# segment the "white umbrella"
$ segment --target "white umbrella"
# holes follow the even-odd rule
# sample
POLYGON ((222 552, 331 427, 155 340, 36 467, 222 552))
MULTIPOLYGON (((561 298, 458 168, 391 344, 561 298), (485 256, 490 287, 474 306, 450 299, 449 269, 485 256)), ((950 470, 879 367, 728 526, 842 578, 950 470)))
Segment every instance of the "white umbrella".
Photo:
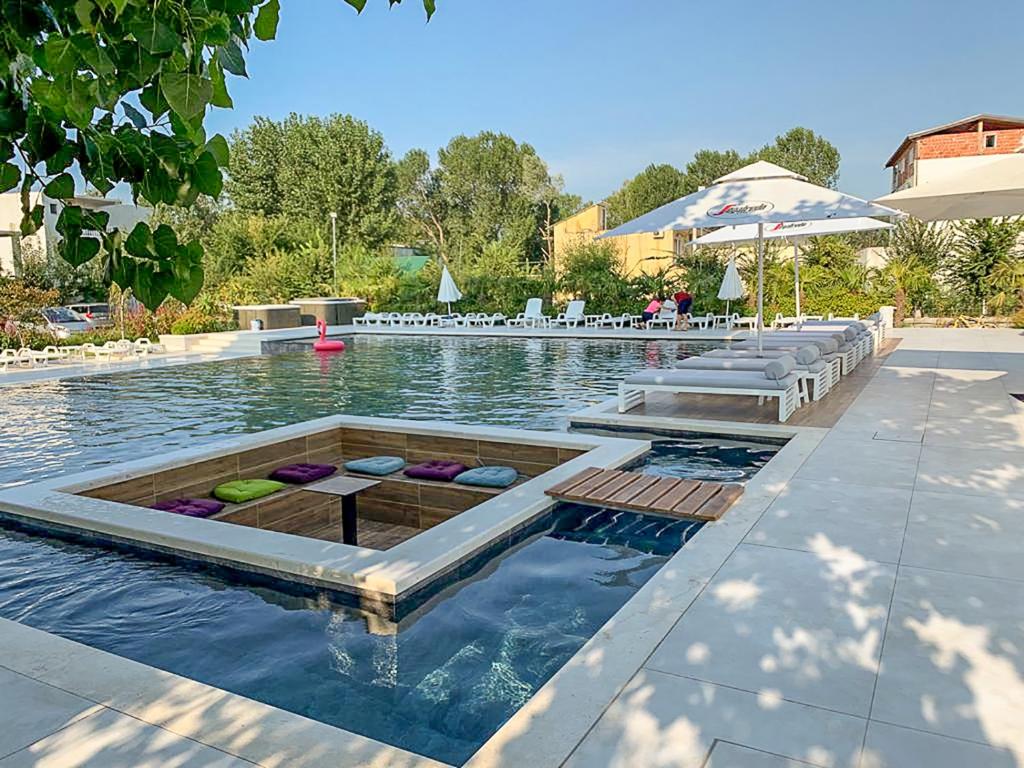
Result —
MULTIPOLYGON (((794 270, 796 317, 801 317, 801 306, 799 240, 803 238, 833 234, 884 229, 892 229, 894 225, 872 218, 865 217, 811 221, 780 222, 764 226, 764 240, 786 238, 792 242, 794 254, 794 270)), ((692 245, 704 245, 756 241, 758 237, 758 225, 734 225, 719 228, 692 241, 692 245)))
POLYGON ((462 294, 456 285, 446 265, 444 264, 437 297, 438 303, 447 303, 448 314, 451 314, 451 303, 457 301, 462 298, 462 294))
POLYGON ((959 172, 952 172, 880 198, 876 202, 897 208, 924 221, 1003 217, 1024 214, 1024 154, 1003 155, 983 165, 959 172))
POLYGON ((729 315, 730 304, 731 300, 740 299, 747 293, 735 263, 735 256, 731 256, 718 293, 718 299, 727 301, 727 306, 726 315, 729 315))
POLYGON ((764 232, 766 224, 870 216, 899 216, 898 211, 807 182, 805 178, 775 164, 759 161, 720 178, 706 188, 667 204, 603 234, 601 238, 648 232, 718 227, 729 224, 753 224, 758 226, 758 345, 760 353, 763 328, 763 280, 764 232))

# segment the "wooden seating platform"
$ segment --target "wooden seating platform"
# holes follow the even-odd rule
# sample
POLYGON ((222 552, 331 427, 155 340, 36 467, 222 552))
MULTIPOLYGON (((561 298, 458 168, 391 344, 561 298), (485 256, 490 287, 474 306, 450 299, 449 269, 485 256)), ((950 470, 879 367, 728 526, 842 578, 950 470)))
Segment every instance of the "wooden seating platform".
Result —
POLYGON ((628 471, 602 469, 590 467, 546 490, 546 494, 558 499, 578 503, 710 521, 719 519, 743 494, 743 485, 691 480, 628 471))

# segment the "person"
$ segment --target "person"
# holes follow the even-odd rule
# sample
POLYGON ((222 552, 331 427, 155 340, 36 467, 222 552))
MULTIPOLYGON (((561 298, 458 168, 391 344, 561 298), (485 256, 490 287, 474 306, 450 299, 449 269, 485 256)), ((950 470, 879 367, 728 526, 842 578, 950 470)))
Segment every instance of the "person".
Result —
POLYGON ((662 307, 662 298, 658 296, 653 298, 641 314, 642 321, 645 323, 655 317, 662 307))
POLYGON ((689 326, 689 315, 693 302, 693 296, 684 288, 676 293, 673 297, 677 305, 677 313, 675 329, 687 330, 689 326))

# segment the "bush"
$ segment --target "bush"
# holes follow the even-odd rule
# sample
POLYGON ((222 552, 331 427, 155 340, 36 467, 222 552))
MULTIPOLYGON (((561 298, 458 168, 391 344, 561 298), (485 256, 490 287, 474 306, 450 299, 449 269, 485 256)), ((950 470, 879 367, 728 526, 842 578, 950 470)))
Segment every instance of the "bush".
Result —
POLYGON ((1011 327, 1020 329, 1024 329, 1024 309, 1021 309, 1011 316, 1009 321, 1011 327))
POLYGON ((608 312, 614 314, 639 311, 638 306, 643 299, 637 295, 637 289, 627 278, 621 256, 613 243, 605 242, 581 243, 570 245, 560 260, 560 271, 557 286, 560 292, 571 298, 581 299, 587 301, 587 311, 593 313, 608 312))

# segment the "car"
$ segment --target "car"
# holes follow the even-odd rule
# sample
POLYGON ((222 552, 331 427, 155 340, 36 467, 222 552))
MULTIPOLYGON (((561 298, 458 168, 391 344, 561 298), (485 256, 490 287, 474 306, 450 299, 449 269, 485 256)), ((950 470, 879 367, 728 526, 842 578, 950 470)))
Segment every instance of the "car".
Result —
POLYGON ((67 308, 82 315, 96 325, 102 325, 107 324, 111 321, 110 312, 110 306, 106 303, 78 303, 67 306, 67 308))
POLYGON ((74 333, 79 333, 92 330, 95 326, 93 322, 83 315, 67 307, 48 307, 39 311, 45 321, 46 329, 58 339, 64 339, 74 333))

